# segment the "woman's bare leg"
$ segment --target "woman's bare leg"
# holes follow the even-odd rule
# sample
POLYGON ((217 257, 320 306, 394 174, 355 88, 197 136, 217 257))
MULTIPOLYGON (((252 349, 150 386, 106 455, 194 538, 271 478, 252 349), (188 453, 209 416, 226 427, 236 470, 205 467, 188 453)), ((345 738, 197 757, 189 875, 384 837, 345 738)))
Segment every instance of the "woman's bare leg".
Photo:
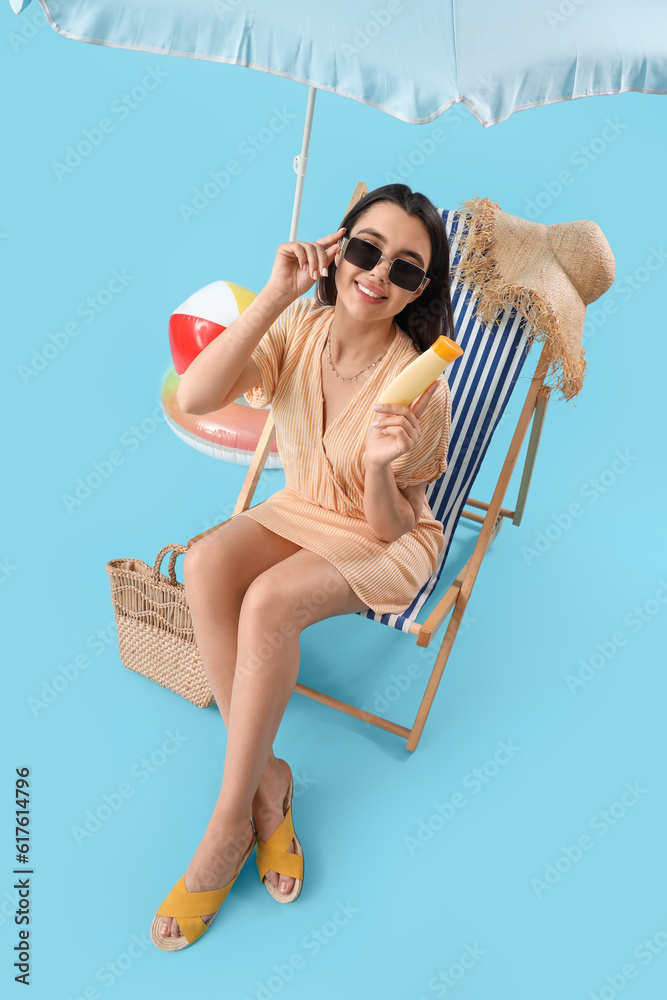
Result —
POLYGON ((216 807, 229 820, 245 816, 252 803, 272 743, 297 680, 300 657, 300 634, 307 626, 325 618, 368 609, 342 576, 327 560, 308 550, 300 550, 261 574, 250 586, 244 598, 239 615, 237 661, 230 706, 225 764, 220 795, 216 807))
MULTIPOLYGON (((226 728, 229 724, 229 712, 237 655, 238 622, 241 604, 250 583, 266 569, 299 550, 299 546, 269 530, 248 516, 232 519, 191 546, 184 556, 185 587, 198 647, 209 683, 226 728)), ((247 848, 251 831, 248 821, 240 829, 237 821, 228 831, 231 840, 220 868, 220 844, 225 835, 220 829, 219 819, 215 812, 186 872, 186 887, 192 891, 226 884, 235 874, 235 867, 247 848), (232 872, 225 878, 228 869, 232 872)), ((263 798, 259 806, 270 823, 275 816, 277 804, 283 800, 289 777, 285 778, 286 762, 277 760, 270 747, 260 785, 263 798)), ((176 936, 180 933, 176 919, 167 918, 160 932, 176 936)), ((270 871, 266 876, 276 885, 279 875, 270 871)), ((279 824, 281 814, 269 832, 279 824)))
MULTIPOLYGON (((299 663, 299 634, 304 627, 322 618, 366 608, 335 568, 319 556, 297 547, 297 551, 257 576, 247 589, 238 612, 236 664, 226 722, 228 732, 223 779, 220 794, 205 834, 186 873, 186 888, 196 891, 223 886, 234 876, 237 863, 249 843, 249 816, 265 770, 274 738, 297 679, 299 663), (323 596, 313 603, 315 591, 323 596)), ((210 642, 221 641, 220 630, 213 629, 210 642)), ((171 933, 176 933, 177 921, 173 918, 171 933)), ((281 810, 274 826, 283 818, 281 810)))

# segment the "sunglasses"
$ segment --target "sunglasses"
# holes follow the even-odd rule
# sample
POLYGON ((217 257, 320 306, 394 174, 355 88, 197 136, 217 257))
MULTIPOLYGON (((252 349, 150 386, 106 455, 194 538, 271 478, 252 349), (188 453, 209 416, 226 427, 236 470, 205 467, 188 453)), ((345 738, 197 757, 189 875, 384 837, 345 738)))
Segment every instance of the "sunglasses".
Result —
POLYGON ((425 282, 427 275, 426 271, 415 264, 402 258, 389 259, 381 254, 381 250, 378 246, 358 237, 343 237, 340 241, 342 257, 352 264, 365 270, 370 270, 382 259, 387 260, 390 264, 388 275, 389 281, 401 288, 413 292, 419 290, 425 282))

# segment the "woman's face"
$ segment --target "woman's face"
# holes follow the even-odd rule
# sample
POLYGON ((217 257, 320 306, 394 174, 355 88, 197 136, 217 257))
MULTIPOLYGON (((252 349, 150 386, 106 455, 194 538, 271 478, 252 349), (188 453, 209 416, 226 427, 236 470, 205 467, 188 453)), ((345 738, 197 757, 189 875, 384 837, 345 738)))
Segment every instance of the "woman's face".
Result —
MULTIPOLYGON (((392 319, 406 306, 419 297, 428 285, 429 278, 420 291, 410 292, 389 281, 388 275, 390 264, 382 259, 370 270, 361 269, 344 259, 340 250, 335 254, 336 272, 337 305, 342 301, 351 315, 362 322, 377 319, 392 319), (382 297, 371 298, 363 293, 364 288, 382 297)), ((420 219, 409 215, 399 206, 392 202, 377 202, 369 207, 355 222, 346 236, 357 236, 379 247, 383 256, 392 260, 397 257, 408 260, 427 270, 430 265, 431 247, 428 231, 420 219)))

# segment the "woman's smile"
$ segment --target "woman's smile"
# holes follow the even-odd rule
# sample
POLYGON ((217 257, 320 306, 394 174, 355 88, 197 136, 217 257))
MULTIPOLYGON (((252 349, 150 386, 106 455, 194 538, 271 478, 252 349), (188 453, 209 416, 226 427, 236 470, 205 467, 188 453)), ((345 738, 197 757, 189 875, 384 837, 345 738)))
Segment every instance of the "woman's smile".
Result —
POLYGON ((355 284, 359 298, 363 301, 373 303, 377 303, 385 300, 387 296, 381 293, 377 287, 369 283, 358 280, 355 280, 355 284))

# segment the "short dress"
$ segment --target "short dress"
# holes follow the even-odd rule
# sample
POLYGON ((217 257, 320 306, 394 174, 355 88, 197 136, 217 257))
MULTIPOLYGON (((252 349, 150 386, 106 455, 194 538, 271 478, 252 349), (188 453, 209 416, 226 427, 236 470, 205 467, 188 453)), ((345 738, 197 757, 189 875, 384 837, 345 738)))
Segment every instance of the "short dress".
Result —
MULTIPOLYGON (((322 434, 324 409, 321 372, 321 356, 335 307, 316 304, 312 298, 299 297, 286 308, 266 332, 251 355, 261 374, 262 382, 244 394, 250 406, 258 409, 270 403, 276 428, 276 440, 287 485, 267 499, 235 515, 253 518, 274 532, 319 555, 335 566, 366 606, 378 614, 404 612, 436 568, 437 558, 444 545, 443 527, 426 502, 416 526, 391 543, 377 538, 365 517, 363 502, 365 470, 365 443, 371 423, 377 415, 373 408, 383 390, 419 353, 408 335, 396 324, 395 338, 366 382, 322 434)), ((449 384, 443 374, 419 421, 420 435, 417 444, 391 464, 398 488, 435 480, 446 470, 451 422, 451 400, 449 384)))

